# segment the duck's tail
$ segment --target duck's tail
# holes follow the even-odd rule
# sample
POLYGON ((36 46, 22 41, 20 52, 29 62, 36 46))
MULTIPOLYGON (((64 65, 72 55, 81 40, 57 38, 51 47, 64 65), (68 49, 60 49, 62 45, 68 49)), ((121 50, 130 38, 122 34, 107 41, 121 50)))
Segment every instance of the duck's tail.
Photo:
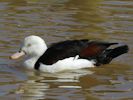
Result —
POLYGON ((107 64, 111 62, 113 58, 115 58, 123 54, 128 52, 129 49, 127 45, 122 45, 124 46, 115 47, 117 48, 105 50, 105 52, 100 55, 97 59, 97 63, 96 64, 97 66, 103 64, 107 64))

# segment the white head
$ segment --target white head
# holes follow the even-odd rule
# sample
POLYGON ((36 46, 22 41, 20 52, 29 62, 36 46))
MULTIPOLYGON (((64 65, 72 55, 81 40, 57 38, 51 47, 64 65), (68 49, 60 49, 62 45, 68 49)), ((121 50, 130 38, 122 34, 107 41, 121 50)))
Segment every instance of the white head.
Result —
POLYGON ((31 35, 33 36, 29 36, 25 38, 21 48, 20 47, 20 51, 11 56, 11 59, 17 59, 24 55, 26 55, 30 57, 34 57, 38 58, 46 51, 47 47, 43 39, 38 36, 31 35))

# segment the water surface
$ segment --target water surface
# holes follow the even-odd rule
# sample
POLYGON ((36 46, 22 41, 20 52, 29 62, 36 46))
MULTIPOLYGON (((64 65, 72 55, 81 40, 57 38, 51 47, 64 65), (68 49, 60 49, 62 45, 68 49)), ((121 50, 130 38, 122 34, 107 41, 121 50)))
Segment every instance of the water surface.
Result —
POLYGON ((69 0, 0 0, 0 100, 64 100, 132 100, 133 98, 133 46, 133 5, 133 0, 69 0), (45 39, 45 40, 48 45, 52 43, 64 40, 71 39, 90 39, 107 41, 112 42, 119 42, 122 44, 124 43, 129 45, 130 49, 129 53, 121 56, 113 61, 111 64, 105 65, 97 68, 77 70, 61 73, 52 74, 44 73, 40 73, 35 71, 31 71, 24 69, 21 65, 21 60, 13 61, 9 59, 10 55, 19 49, 20 43, 23 39, 25 37, 32 34, 40 36, 45 39))

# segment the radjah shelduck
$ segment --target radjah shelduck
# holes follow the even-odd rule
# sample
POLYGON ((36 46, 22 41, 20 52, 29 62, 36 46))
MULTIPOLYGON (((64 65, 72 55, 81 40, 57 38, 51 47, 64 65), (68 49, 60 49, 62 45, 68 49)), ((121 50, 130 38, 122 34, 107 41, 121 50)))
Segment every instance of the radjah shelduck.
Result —
POLYGON ((39 71, 53 73, 68 70, 74 70, 84 68, 94 67, 110 63, 112 60, 113 59, 123 54, 128 52, 128 46, 126 45, 119 45, 119 43, 111 43, 98 41, 94 41, 85 39, 77 40, 68 40, 55 43, 48 47, 47 46, 45 42, 41 37, 32 35, 25 38, 22 44, 22 46, 18 52, 14 54, 9 58, 13 59, 17 59, 26 54, 27 58, 24 62, 24 66, 28 68, 28 69, 32 69, 39 70, 39 71), (116 45, 115 48, 108 48, 112 46, 112 45, 116 45))

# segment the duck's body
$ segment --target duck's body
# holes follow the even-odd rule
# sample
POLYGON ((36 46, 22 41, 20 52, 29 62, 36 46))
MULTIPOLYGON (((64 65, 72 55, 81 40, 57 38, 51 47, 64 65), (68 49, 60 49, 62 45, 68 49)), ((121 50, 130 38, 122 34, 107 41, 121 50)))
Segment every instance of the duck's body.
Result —
MULTIPOLYGON (((119 43, 111 43, 94 41, 84 40, 69 40, 61 42, 56 43, 52 45, 48 48, 47 47, 45 43, 40 37, 36 36, 28 36, 30 37, 26 37, 24 41, 24 44, 19 53, 28 54, 26 55, 30 56, 24 63, 25 66, 30 69, 34 69, 46 72, 52 72, 50 73, 57 72, 67 70, 77 69, 91 67, 97 66, 102 64, 106 64, 108 63, 114 58, 128 51, 128 49, 127 45, 120 46, 113 49, 108 49, 109 46, 114 45, 119 43)), ((10 58, 14 59, 18 58, 17 53, 10 58)))

